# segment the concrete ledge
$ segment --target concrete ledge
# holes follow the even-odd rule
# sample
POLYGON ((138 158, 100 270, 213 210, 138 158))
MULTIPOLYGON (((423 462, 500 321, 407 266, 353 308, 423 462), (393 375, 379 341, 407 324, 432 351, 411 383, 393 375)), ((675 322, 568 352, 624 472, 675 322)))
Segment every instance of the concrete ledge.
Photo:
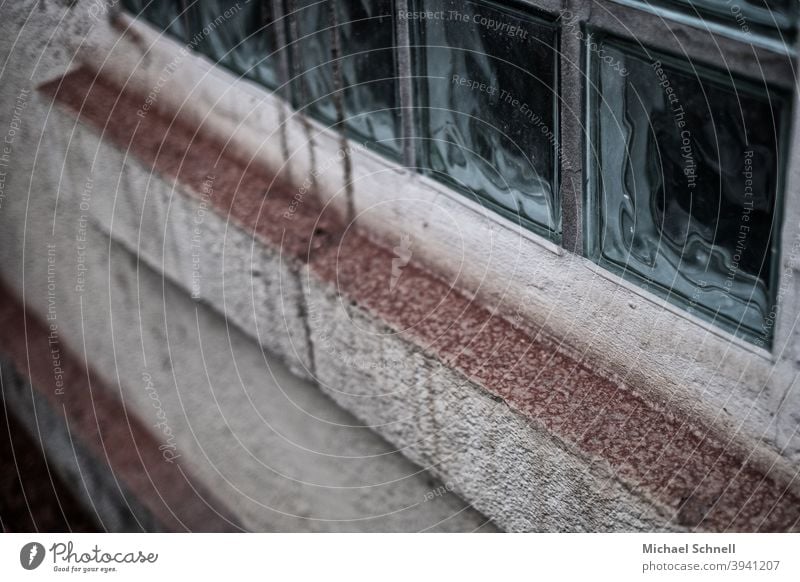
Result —
MULTIPOLYGON (((552 340, 520 329, 470 300, 419 267, 402 260, 360 234, 344 228, 309 197, 292 206, 293 191, 248 166, 179 119, 167 120, 151 113, 143 118, 132 116, 134 97, 84 69, 44 88, 115 144, 201 202, 209 167, 215 167, 216 194, 209 201, 226 226, 229 221, 290 267, 292 273, 301 273, 302 304, 288 305, 283 302, 254 303, 249 307, 266 318, 281 317, 269 308, 278 304, 298 317, 309 341, 308 363, 321 387, 417 460, 431 462, 436 472, 501 525, 510 529, 627 529, 790 530, 797 527, 800 505, 793 470, 781 459, 692 420, 674 416, 670 407, 575 359, 565 347, 552 340), (414 362, 405 375, 395 370, 380 374, 387 361, 414 362), (374 361, 390 337, 388 352, 399 357, 374 361), (371 364, 365 371, 355 358, 359 353, 371 364), (575 489, 576 474, 585 476, 584 486, 575 489), (499 475, 508 475, 510 486, 500 483, 499 475)), ((267 293, 282 289, 280 268, 263 271, 272 280, 267 293)), ((274 349, 289 361, 297 357, 279 341, 274 349)), ((185 231, 175 240, 187 240, 185 231)))
MULTIPOLYGON (((194 505, 191 522, 180 530, 225 531, 229 524, 199 523, 208 505, 229 515, 238 530, 259 531, 494 531, 494 526, 455 495, 452 486, 435 481, 425 470, 413 465, 308 383, 294 380, 286 368, 268 358, 250 339, 146 268, 136 268, 136 259, 122 247, 91 244, 89 282, 92 310, 68 309, 79 297, 60 293, 57 313, 59 358, 65 377, 57 380, 39 350, 53 347, 34 315, 47 307, 32 296, 26 313, 13 296, 4 291, 0 347, 9 353, 9 337, 29 336, 31 361, 44 363, 33 376, 36 401, 55 411, 63 398, 70 431, 65 435, 54 431, 40 407, 33 428, 49 434, 46 444, 64 474, 74 476, 73 465, 95 468, 90 477, 106 471, 105 488, 118 484, 124 503, 107 503, 94 487, 83 497, 88 506, 99 503, 109 530, 133 529, 132 522, 147 530, 176 529, 148 509, 161 506, 176 513, 194 505), (92 392, 83 389, 79 372, 88 356, 101 373, 90 372, 92 392), (129 485, 130 478, 150 479, 154 484, 151 490, 129 485), (67 345, 84 341, 83 355, 76 358, 67 345), (104 297, 104 280, 115 280, 115 294, 104 297), (152 477, 165 469, 180 466, 178 476, 152 477), (88 450, 92 461, 85 462, 69 446, 88 450), (100 417, 98 434, 85 434, 95 417, 100 417), (184 492, 180 480, 191 474, 193 488, 184 492), (161 454, 166 449, 177 461, 165 463, 161 454), (64 394, 56 394, 55 381, 64 381, 64 394), (155 467, 144 466, 139 457, 157 462, 155 467), (120 385, 115 389, 103 378, 115 378, 120 385), (91 445, 99 440, 104 448, 100 453, 91 445), (124 440, 127 434, 135 435, 135 443, 124 440), (149 298, 137 307, 138 296, 149 298), (110 317, 115 324, 103 328, 110 317)), ((72 273, 59 268, 55 288, 63 290, 72 273)), ((9 395, 16 411, 25 410, 24 394, 9 395)), ((30 267, 29 281, 38 281, 41 263, 30 267)), ((17 357, 26 350, 24 342, 17 342, 17 357)), ((99 233, 91 232, 92 242, 100 242, 99 233)))
POLYGON ((681 529, 668 521, 668 512, 653 505, 621 484, 606 464, 595 466, 575 447, 561 441, 554 434, 511 409, 508 403, 463 376, 395 328, 377 319, 371 309, 350 304, 350 298, 337 292, 336 287, 309 277, 306 293, 311 312, 317 374, 322 389, 341 405, 350 410, 391 441, 401 446, 403 453, 441 477, 466 499, 509 531, 644 531, 681 529))
MULTIPOLYGON (((482 458, 464 466, 476 468, 488 462, 497 463, 496 475, 518 476, 522 466, 517 458, 520 448, 536 456, 539 464, 554 463, 544 475, 552 476, 573 462, 590 475, 600 473, 593 487, 555 496, 566 504, 550 509, 573 527, 606 528, 596 523, 580 523, 599 504, 598 516, 613 515, 622 528, 633 527, 634 519, 618 507, 606 507, 599 498, 581 499, 586 494, 612 491, 621 486, 632 495, 620 507, 636 508, 635 516, 653 525, 714 530, 794 529, 800 517, 793 475, 782 474, 775 465, 765 472, 753 456, 736 450, 730 442, 650 401, 622 383, 598 374, 570 356, 548 338, 533 337, 476 304, 415 265, 408 265, 393 290, 389 286, 393 254, 354 234, 343 238, 337 246, 315 256, 308 268, 314 274, 306 280, 310 313, 318 311, 337 323, 330 329, 312 324, 317 369, 327 386, 379 386, 369 403, 360 405, 362 416, 382 422, 386 387, 392 385, 393 369, 382 375, 374 372, 360 378, 342 364, 342 357, 326 358, 328 352, 358 354, 365 358, 382 351, 384 341, 392 344, 397 355, 391 362, 407 362, 418 350, 428 355, 420 370, 430 369, 434 360, 440 373, 418 379, 408 395, 416 399, 430 398, 442 416, 433 422, 432 435, 451 434, 444 455, 452 448, 482 458), (486 392, 501 403, 505 418, 500 420, 485 406, 475 406, 463 394, 474 396, 486 392), (494 423, 509 424, 528 444, 502 448, 505 431, 490 430, 494 423), (327 302, 316 289, 321 279, 329 285, 327 302), (448 430, 465 422, 474 424, 472 430, 452 433, 448 430), (329 315, 348 305, 347 317, 329 315), (482 446, 473 440, 494 433, 482 446), (319 345, 334 340, 335 348, 322 349, 319 345), (436 386, 435 395, 426 395, 425 386, 436 386), (542 451, 553 453, 554 447, 566 450, 553 457, 542 451), (577 504, 584 509, 577 516, 572 512, 577 504), (325 360, 333 369, 323 375, 325 360), (484 410, 480 418, 473 414, 475 408, 484 410)), ((505 525, 525 515, 522 509, 549 498, 540 494, 548 488, 541 475, 531 475, 515 488, 515 509, 497 521, 505 525)), ((465 495, 488 515, 497 516, 491 509, 483 507, 477 490, 465 495)), ((401 416, 414 418, 425 411, 406 407, 401 416)), ((484 487, 494 482, 487 472, 484 487)), ((505 493, 491 501, 509 500, 505 493)), ((525 529, 543 520, 539 515, 525 529)))
MULTIPOLYGON (((90 45, 71 43, 79 61, 132 93, 138 93, 137 108, 142 106, 146 94, 163 85, 152 108, 171 122, 178 116, 192 128, 225 144, 226 155, 292 179, 296 195, 305 181, 315 178, 320 202, 345 215, 352 207, 355 223, 390 248, 405 236, 414 242, 414 258, 467 295, 532 329, 560 339, 594 367, 605 366, 652 401, 669 402, 669 409, 741 442, 754 440, 796 465, 800 458, 800 433, 797 429, 800 394, 795 388, 795 336, 790 333, 795 319, 793 291, 781 300, 776 342, 771 351, 753 346, 580 256, 556 246, 435 181, 391 162, 288 108, 278 96, 239 79, 170 40, 142 22, 120 15, 111 25, 94 27, 90 45), (352 180, 346 181, 341 157, 343 148, 350 150, 352 180)), ((573 163, 581 155, 583 139, 575 120, 580 114, 580 70, 572 69, 563 78, 562 92, 576 96, 562 117, 565 149, 573 163)), ((789 197, 784 224, 785 250, 795 247, 797 216, 789 197)), ((736 56, 744 69, 758 64, 749 48, 736 56)), ((772 56, 772 73, 791 68, 785 57, 772 56)), ((642 12, 623 8, 626 17, 642 21, 642 12)), ((701 40, 694 29, 682 27, 692 42, 701 40)), ((573 64, 580 64, 580 47, 572 46, 573 64)), ((573 165, 575 186, 581 184, 579 165, 573 165)), ((790 277, 794 267, 784 260, 783 276, 790 277)), ((579 206, 580 191, 564 193, 579 206)), ((719 49, 711 35, 700 42, 719 49)), ((651 43, 670 42, 656 36, 651 43)), ((654 32, 653 17, 645 16, 654 32)))
MULTIPOLYGON (((15 154, 25 156, 26 147, 47 148, 49 163, 30 175, 32 195, 26 198, 20 173, 0 216, 0 250, 5 281, 23 301, 29 328, 41 320, 56 326, 60 360, 69 352, 74 369, 91 370, 93 392, 88 392, 73 378, 60 380, 81 416, 91 419, 106 395, 123 407, 107 411, 116 431, 127 431, 126 416, 151 431, 151 440, 136 443, 158 452, 161 446, 178 454, 182 468, 229 511, 240 528, 257 531, 494 531, 494 526, 430 474, 409 462, 374 432, 333 403, 312 384, 297 380, 283 365, 206 303, 216 296, 202 294, 211 288, 224 301, 240 297, 227 311, 249 322, 254 308, 250 285, 209 267, 213 264, 225 269, 249 264, 248 253, 261 245, 235 244, 246 232, 225 224, 218 214, 207 209, 209 224, 202 223, 205 241, 200 299, 191 299, 191 239, 201 201, 167 189, 153 189, 153 197, 143 196, 142 207, 157 214, 130 215, 119 192, 141 193, 125 180, 144 169, 130 162, 128 174, 119 172, 125 156, 63 111, 50 111, 39 142, 21 141, 15 154), (115 227, 154 218, 128 249, 106 236, 94 223, 116 207, 118 220, 103 226, 115 236, 125 231, 115 227), (176 287, 160 273, 166 267, 185 264, 187 277, 172 273, 186 288, 176 287), (170 213, 170 197, 185 204, 187 222, 166 228, 178 215, 170 213), (187 262, 164 262, 185 253, 187 262), (155 205, 155 192, 167 195, 155 205), (150 257, 158 273, 144 264, 150 257), (136 252, 137 240, 148 253, 136 252), (86 160, 97 154, 93 168, 86 160)), ((47 352, 32 351, 31 363, 49 384, 33 382, 40 392, 54 391, 55 376, 47 352)), ((264 337, 286 338, 282 318, 259 320, 264 337)), ((0 344, 1 351, 8 343, 24 353, 26 327, 14 327, 0 344)), ((28 110, 32 119, 41 120, 51 104, 35 93, 28 110)), ((111 442, 117 454, 136 453, 125 440, 111 442)), ((83 435, 72 426, 75 442, 83 443, 83 435)), ((160 177, 147 175, 155 184, 166 185, 160 177)), ((125 490, 139 496, 117 475, 125 490)), ((266 303, 260 308, 275 309, 275 303, 266 303)))

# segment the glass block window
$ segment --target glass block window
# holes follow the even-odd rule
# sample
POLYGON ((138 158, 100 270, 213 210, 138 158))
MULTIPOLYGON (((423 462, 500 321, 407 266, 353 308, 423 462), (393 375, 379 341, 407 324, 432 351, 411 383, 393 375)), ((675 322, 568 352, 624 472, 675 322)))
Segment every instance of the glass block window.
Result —
POLYGON ((394 0, 356 0, 334 2, 336 13, 334 18, 330 1, 300 0, 293 3, 297 26, 297 47, 292 53, 296 59, 294 72, 297 76, 294 93, 298 107, 307 107, 307 112, 330 127, 337 123, 337 108, 336 99, 340 99, 345 131, 361 141, 395 157, 400 157, 402 146, 400 139, 401 125, 395 35, 394 0), (339 58, 334 60, 334 34, 338 36, 340 51, 339 58), (341 87, 337 90, 336 82, 337 66, 341 87))
POLYGON ((421 164, 426 171, 496 211, 552 237, 558 235, 559 221, 556 157, 558 143, 556 26, 530 12, 492 2, 461 0, 420 0, 408 16, 418 33, 414 75, 417 79, 418 129, 421 164))
POLYGON ((280 85, 278 56, 276 52, 275 31, 273 5, 271 1, 207 0, 196 4, 197 18, 196 30, 193 31, 197 44, 197 49, 215 62, 224 66, 233 72, 273 89, 280 85))
POLYGON ((798 0, 617 0, 616 9, 633 23, 642 18, 643 38, 622 39, 611 35, 633 35, 628 22, 611 22, 593 10, 579 17, 537 11, 538 0, 164 0, 122 0, 127 8, 231 70, 273 90, 288 80, 286 96, 301 113, 396 160, 418 160, 415 168, 494 212, 552 240, 581 246, 590 259, 739 337, 764 347, 771 345, 777 303, 778 243, 782 209, 784 135, 791 122, 790 94, 776 88, 792 70, 778 61, 792 56, 777 35, 793 39, 800 15, 798 0), (681 34, 691 34, 702 21, 713 22, 713 35, 702 33, 681 49, 696 53, 679 57, 648 52, 642 45, 677 46, 653 36, 653 23, 671 20, 681 34), (562 97, 573 112, 585 107, 585 127, 573 116, 563 120, 570 137, 586 131, 583 145, 571 138, 568 157, 584 145, 586 160, 562 159, 559 111, 562 97), (558 171, 573 169, 585 178, 585 204, 560 204, 558 171), (559 61, 571 68, 586 62, 585 100, 575 91, 559 96, 559 61), (748 80, 698 63, 707 57, 747 75, 766 74, 766 80, 748 80), (715 39, 719 33, 735 38, 723 47, 715 39), (755 32, 757 43, 740 35, 755 32))
POLYGON ((596 112, 592 153, 594 168, 587 219, 590 229, 588 252, 593 259, 757 345, 769 345, 772 331, 767 319, 774 306, 782 165, 780 157, 782 130, 789 122, 787 101, 783 95, 758 83, 753 83, 663 55, 646 55, 636 46, 601 38, 602 60, 594 52, 590 111, 596 112))
POLYGON ((123 4, 130 12, 143 17, 159 29, 164 31, 174 38, 183 42, 188 42, 190 34, 187 27, 191 25, 191 0, 123 0, 123 4))

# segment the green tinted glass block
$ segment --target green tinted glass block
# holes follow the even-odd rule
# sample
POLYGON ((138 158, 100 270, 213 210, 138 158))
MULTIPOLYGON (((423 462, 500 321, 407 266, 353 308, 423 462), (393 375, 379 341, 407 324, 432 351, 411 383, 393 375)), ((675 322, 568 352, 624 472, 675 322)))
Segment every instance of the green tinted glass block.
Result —
POLYGON ((334 81, 331 64, 332 54, 333 27, 329 4, 329 0, 286 0, 291 49, 292 77, 292 94, 295 106, 326 124, 336 123, 336 108, 332 95, 334 91, 334 81), (296 29, 292 31, 292 24, 296 29))
POLYGON ((647 56, 631 45, 601 39, 596 46, 604 51, 592 53, 592 87, 589 111, 598 112, 593 124, 592 155, 594 164, 587 217, 588 251, 593 259, 723 328, 758 345, 770 345, 772 333, 781 191, 783 129, 790 119, 786 96, 751 82, 664 55, 647 56))
POLYGON ((205 0, 197 3, 197 20, 193 37, 196 41, 198 50, 219 64, 240 75, 273 89, 279 86, 279 57, 277 51, 274 17, 271 1, 252 1, 245 3, 240 0, 205 0))
POLYGON ((421 0, 407 16, 417 33, 415 67, 419 124, 419 158, 424 170, 484 205, 514 220, 554 238, 558 236, 559 223, 556 154, 558 148, 557 79, 557 32, 554 24, 531 13, 491 2, 454 0, 421 0))
POLYGON ((330 1, 299 0, 292 3, 297 24, 296 49, 292 52, 296 77, 294 93, 298 107, 306 107, 307 112, 327 125, 337 124, 337 99, 339 99, 344 121, 344 130, 367 144, 395 157, 401 155, 400 131, 401 121, 395 47, 395 24, 393 14, 393 0, 353 0, 335 2, 335 21, 330 1), (341 52, 338 59, 334 60, 334 28, 338 37, 341 52), (335 67, 339 68, 341 87, 336 86, 335 67))
POLYGON ((193 0, 123 0, 123 5, 131 12, 140 17, 144 18, 159 29, 164 31, 174 38, 183 42, 189 41, 187 27, 190 26, 193 0))

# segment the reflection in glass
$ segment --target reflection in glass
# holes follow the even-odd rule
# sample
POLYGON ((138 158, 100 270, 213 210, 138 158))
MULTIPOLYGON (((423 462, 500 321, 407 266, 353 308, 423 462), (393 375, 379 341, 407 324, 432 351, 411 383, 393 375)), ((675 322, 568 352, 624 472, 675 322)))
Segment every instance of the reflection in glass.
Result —
POLYGON ((123 0, 123 5, 134 14, 142 16, 158 28, 166 32, 174 38, 183 42, 188 42, 187 24, 190 20, 191 8, 187 8, 192 4, 191 0, 123 0))
POLYGON ((436 177, 450 183, 487 206, 551 236, 557 236, 559 222, 555 162, 558 139, 557 117, 556 30, 552 24, 527 13, 506 8, 494 3, 450 0, 427 0, 419 3, 412 24, 419 32, 416 70, 420 124, 421 163, 436 177))
POLYGON ((336 99, 341 99, 345 129, 367 144, 398 157, 401 151, 400 134, 400 117, 395 50, 395 27, 392 0, 353 0, 335 3, 336 15, 335 25, 330 1, 300 0, 294 3, 298 30, 298 50, 294 51, 297 60, 295 73, 300 75, 295 86, 295 94, 299 100, 298 106, 308 105, 307 111, 325 124, 332 125, 337 121, 336 99), (337 34, 341 52, 339 59, 334 60, 334 28, 337 34), (337 90, 335 73, 338 66, 342 90, 337 90))
POLYGON ((590 206, 588 220, 600 220, 589 250, 595 260, 616 267, 648 288, 686 306, 691 311, 759 345, 768 345, 771 334, 778 219, 776 212, 782 166, 779 159, 780 128, 787 122, 785 100, 760 86, 690 66, 667 57, 652 59, 623 44, 603 43, 604 60, 594 59, 596 90, 594 105, 599 108, 594 153, 597 161, 594 206, 590 206), (613 64, 622 63, 626 76, 613 64))
POLYGON ((274 18, 271 1, 253 1, 244 3, 239 0, 206 0, 197 3, 198 23, 195 31, 198 41, 198 50, 235 73, 246 77, 273 89, 279 86, 277 45, 275 41, 274 18))

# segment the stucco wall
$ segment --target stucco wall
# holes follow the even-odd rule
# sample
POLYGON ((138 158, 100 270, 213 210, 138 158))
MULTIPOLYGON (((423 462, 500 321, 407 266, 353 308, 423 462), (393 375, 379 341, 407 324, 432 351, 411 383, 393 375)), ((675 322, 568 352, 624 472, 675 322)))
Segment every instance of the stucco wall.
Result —
MULTIPOLYGON (((188 466, 251 528, 301 528, 295 520, 349 507, 351 516, 376 507, 399 508, 396 520, 351 523, 346 527, 416 529, 441 522, 453 530, 481 527, 481 516, 463 509, 453 490, 503 528, 515 530, 791 529, 797 525, 798 396, 794 386, 793 338, 775 356, 759 352, 646 295, 584 259, 483 211, 452 192, 352 144, 354 223, 347 223, 339 138, 313 123, 307 126, 278 99, 215 69, 127 18, 91 20, 87 2, 68 9, 52 6, 38 12, 15 6, 13 22, 29 20, 18 37, 3 35, 36 69, 4 72, 3 103, 13 103, 22 88, 30 91, 0 214, 2 277, 40 317, 47 317, 47 244, 58 245, 58 328, 145 419, 150 411, 139 381, 143 363, 127 356, 146 344, 166 385, 188 466), (348 475, 396 475, 401 484, 374 495, 350 492, 341 499, 295 483, 306 480, 340 486, 339 458, 328 464, 295 452, 278 456, 306 477, 290 485, 246 455, 227 454, 246 434, 249 452, 277 447, 243 386, 267 383, 286 415, 292 407, 281 388, 290 385, 315 405, 311 425, 364 424, 356 444, 333 428, 319 429, 314 446, 344 442, 366 458, 348 475), (77 292, 79 232, 83 220, 92 239, 87 283, 77 292), (154 110, 140 117, 138 107, 176 57, 181 61, 159 94, 154 110), (265 517, 264 487, 279 490, 290 515, 265 517), (207 385, 221 385, 237 427, 208 413, 221 407, 207 385), (434 490, 397 451, 442 479, 447 495, 428 495, 434 490), (273 356, 314 384, 296 384, 273 356), (403 236, 412 242, 411 261, 397 255, 403 236), (304 180, 313 173, 320 189, 299 195, 304 180), (200 327, 215 347, 190 342, 200 327), (173 317, 181 322, 175 336, 164 323, 173 317), (202 355, 222 359, 201 369, 202 355), (260 346, 274 354, 263 361, 260 346), (210 383, 209 369, 222 375, 210 383)), ((285 425, 304 434, 310 422, 285 425)))

